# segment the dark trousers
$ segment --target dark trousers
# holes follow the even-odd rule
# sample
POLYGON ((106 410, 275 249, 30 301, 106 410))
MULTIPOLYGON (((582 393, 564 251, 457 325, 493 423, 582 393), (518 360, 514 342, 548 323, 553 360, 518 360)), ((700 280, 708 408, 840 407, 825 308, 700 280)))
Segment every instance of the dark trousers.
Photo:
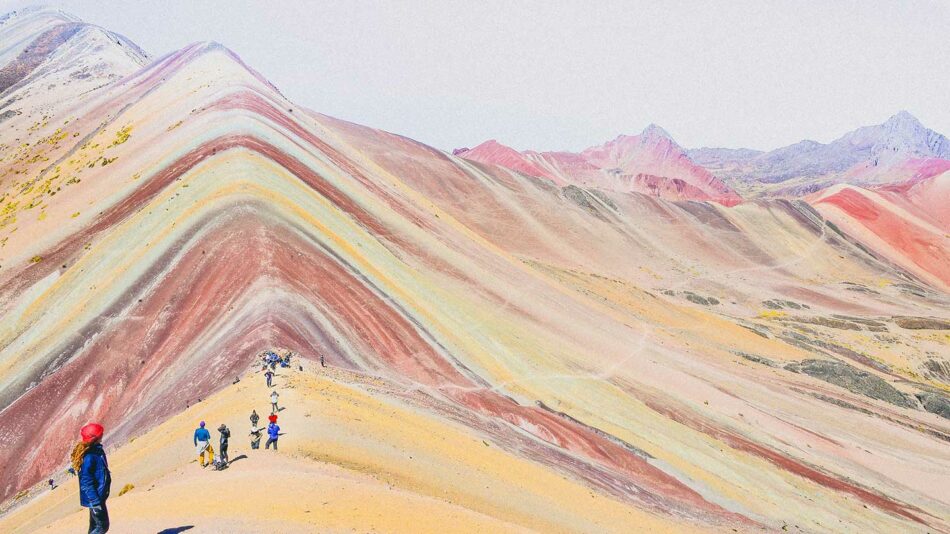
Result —
POLYGON ((219 452, 221 460, 225 462, 225 463, 229 462, 228 451, 228 444, 226 443, 221 443, 220 446, 220 450, 219 452))
POLYGON ((277 450, 277 438, 268 438, 268 439, 265 444, 265 449, 269 449, 272 443, 275 451, 277 450))
POLYGON ((268 387, 271 387, 272 385, 272 378, 271 376, 267 376, 266 379, 266 383, 268 387))
POLYGON ((109 517, 105 502, 103 502, 99 507, 90 507, 89 510, 90 514, 89 519, 89 534, 105 534, 109 529, 109 517))
POLYGON ((251 449, 259 449, 260 438, 251 441, 251 449))

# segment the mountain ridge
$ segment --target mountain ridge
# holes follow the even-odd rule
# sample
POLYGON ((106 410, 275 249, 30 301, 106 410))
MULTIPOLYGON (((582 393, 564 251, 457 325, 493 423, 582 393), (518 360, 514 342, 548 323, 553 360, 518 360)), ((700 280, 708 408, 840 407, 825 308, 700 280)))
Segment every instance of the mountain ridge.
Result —
POLYGON ((700 148, 686 151, 711 172, 742 189, 742 184, 765 184, 772 187, 774 194, 803 195, 836 183, 851 183, 857 185, 900 181, 908 178, 905 174, 888 172, 909 159, 950 159, 950 141, 943 135, 925 127, 908 111, 900 111, 881 124, 857 128, 828 143, 806 140, 765 152, 737 149, 700 148), (783 189, 781 184, 795 180, 800 184, 795 187, 783 189))
POLYGON ((470 149, 455 149, 452 154, 467 159, 509 168, 535 177, 551 179, 559 185, 572 184, 606 190, 636 192, 672 200, 708 200, 727 205, 736 205, 742 200, 735 192, 704 169, 694 164, 667 132, 655 124, 649 124, 639 135, 622 134, 600 145, 592 146, 578 153, 559 151, 545 152, 529 151, 519 152, 494 140, 488 141, 470 149))

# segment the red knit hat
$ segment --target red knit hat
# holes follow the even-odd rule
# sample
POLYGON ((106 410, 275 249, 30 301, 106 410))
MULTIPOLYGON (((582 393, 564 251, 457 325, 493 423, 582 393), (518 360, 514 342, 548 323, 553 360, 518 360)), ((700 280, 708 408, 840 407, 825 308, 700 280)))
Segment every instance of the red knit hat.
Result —
POLYGON ((275 423, 276 422, 278 417, 277 416, 276 414, 271 414, 268 419, 271 423, 275 423))
POLYGON ((102 438, 104 430, 100 424, 94 423, 90 423, 81 428, 81 432, 82 441, 88 443, 98 439, 102 438))

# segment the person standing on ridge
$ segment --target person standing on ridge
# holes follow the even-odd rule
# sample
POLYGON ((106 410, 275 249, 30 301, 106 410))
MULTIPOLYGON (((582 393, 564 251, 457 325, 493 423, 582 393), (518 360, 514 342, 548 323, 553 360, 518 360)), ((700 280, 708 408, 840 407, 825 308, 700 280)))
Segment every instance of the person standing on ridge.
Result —
POLYGON ((101 440, 103 436, 103 427, 95 422, 83 426, 80 433, 82 440, 74 448, 71 454, 71 466, 78 475, 81 506, 89 508, 89 534, 105 534, 109 529, 109 518, 106 503, 109 496, 111 484, 111 476, 105 454, 101 444, 101 440))
POLYGON ((194 443, 196 447, 196 451, 199 457, 200 464, 203 469, 206 465, 205 456, 207 452, 207 464, 212 464, 214 459, 214 452, 210 441, 211 437, 210 433, 205 427, 205 422, 201 421, 198 428, 194 431, 194 443))
POLYGON ((267 387, 272 387, 272 379, 275 373, 271 370, 266 370, 265 375, 267 387))
POLYGON ((279 395, 276 391, 272 391, 270 397, 272 408, 272 414, 276 414, 279 410, 278 405, 278 399, 279 395))
POLYGON ((256 410, 252 410, 252 414, 250 416, 250 421, 252 425, 256 427, 257 424, 259 420, 259 416, 256 412, 256 410))
POLYGON ((220 447, 220 459, 225 463, 229 463, 228 452, 228 442, 230 435, 230 431, 225 424, 222 423, 218 429, 220 435, 220 439, 219 443, 220 447))
POLYGON ((277 451, 278 440, 280 428, 276 423, 277 419, 277 414, 273 414, 268 417, 270 422, 267 429, 268 435, 268 439, 265 445, 265 449, 270 449, 272 443, 275 451, 277 451))

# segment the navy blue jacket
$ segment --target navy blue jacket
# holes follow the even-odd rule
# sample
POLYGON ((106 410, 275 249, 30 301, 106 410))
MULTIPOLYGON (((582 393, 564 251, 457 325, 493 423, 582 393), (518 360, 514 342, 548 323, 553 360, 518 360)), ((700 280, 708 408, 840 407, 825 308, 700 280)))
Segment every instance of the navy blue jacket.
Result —
POLYGON ((109 496, 111 484, 111 476, 104 451, 100 443, 96 443, 89 448, 83 458, 79 473, 80 497, 80 506, 89 507, 102 505, 109 496))
POLYGON ((205 428, 199 428, 195 430, 194 437, 194 445, 197 445, 197 441, 203 441, 210 442, 211 438, 210 432, 205 428))

